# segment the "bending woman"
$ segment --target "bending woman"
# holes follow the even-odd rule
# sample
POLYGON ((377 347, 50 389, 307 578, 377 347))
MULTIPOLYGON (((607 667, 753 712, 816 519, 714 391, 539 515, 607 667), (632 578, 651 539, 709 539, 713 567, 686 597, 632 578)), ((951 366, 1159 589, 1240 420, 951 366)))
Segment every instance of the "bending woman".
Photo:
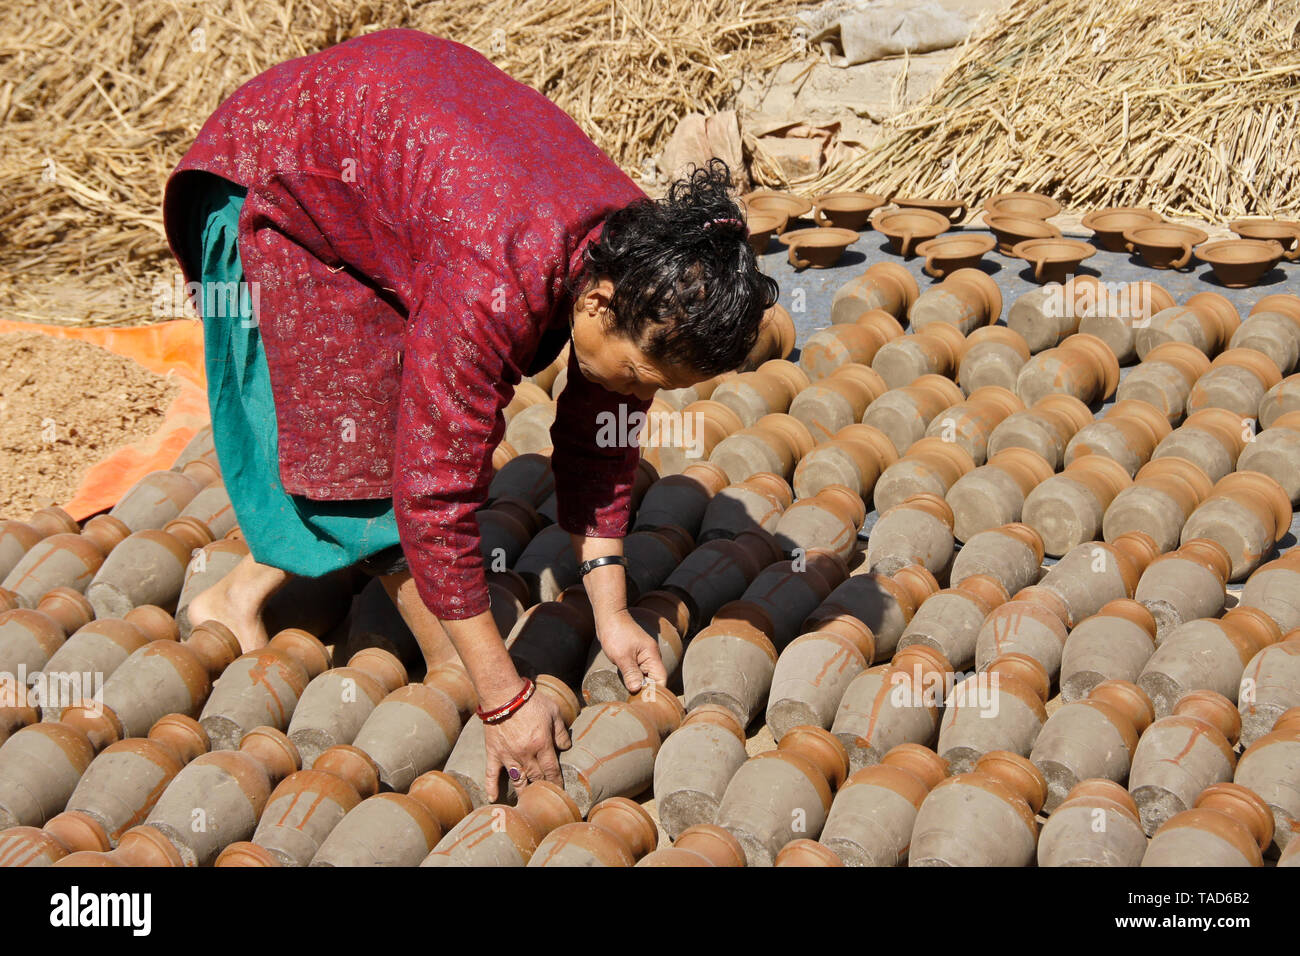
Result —
POLYGON ((487 725, 488 791, 495 799, 500 768, 519 784, 560 777, 554 748, 569 742, 554 704, 519 676, 490 612, 475 512, 486 501, 492 454, 504 431, 503 411, 522 377, 547 367, 571 341, 567 378, 552 431, 558 517, 583 565, 599 642, 631 690, 666 677, 655 641, 630 617, 621 555, 639 449, 635 439, 607 448, 596 441, 602 413, 646 411, 655 390, 684 387, 741 365, 756 341, 762 315, 776 301, 777 285, 759 272, 721 160, 674 184, 666 200, 651 201, 559 108, 464 45, 408 30, 389 29, 272 68, 238 89, 209 119, 168 182, 164 206, 167 237, 187 279, 227 293, 203 297, 206 364, 216 455, 251 556, 190 606, 191 620, 219 620, 233 630, 246 650, 266 643, 261 608, 290 575, 318 576, 354 565, 380 575, 431 665, 460 656, 477 690, 481 711, 506 717, 487 725), (248 310, 211 308, 241 290, 248 310))

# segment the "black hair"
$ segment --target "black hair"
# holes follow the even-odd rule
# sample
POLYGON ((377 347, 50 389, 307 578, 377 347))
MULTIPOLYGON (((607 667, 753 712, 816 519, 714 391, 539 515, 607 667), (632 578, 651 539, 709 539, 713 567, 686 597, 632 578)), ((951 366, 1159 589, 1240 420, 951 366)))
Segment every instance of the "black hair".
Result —
POLYGON ((590 279, 608 278, 613 284, 610 330, 640 344, 650 358, 663 365, 689 368, 703 375, 714 375, 740 368, 755 345, 764 312, 777 302, 779 287, 775 280, 759 271, 741 208, 731 196, 731 172, 725 161, 715 157, 671 184, 667 196, 659 200, 641 198, 607 216, 600 238, 586 248, 574 295, 590 279))

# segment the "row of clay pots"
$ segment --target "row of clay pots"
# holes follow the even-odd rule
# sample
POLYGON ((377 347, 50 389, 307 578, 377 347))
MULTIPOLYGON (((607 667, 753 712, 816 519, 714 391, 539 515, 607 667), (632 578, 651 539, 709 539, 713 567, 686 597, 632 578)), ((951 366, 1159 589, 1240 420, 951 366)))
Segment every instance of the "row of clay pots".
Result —
POLYGON ((903 336, 904 331, 895 315, 881 308, 871 308, 850 320, 842 321, 814 333, 809 337, 800 351, 799 364, 811 381, 817 381, 844 365, 852 363, 870 365, 878 351, 888 343, 903 336))
POLYGON ((850 363, 841 366, 798 393, 790 404, 788 410, 790 415, 803 423, 817 442, 827 441, 844 428, 860 421, 867 407, 890 388, 877 372, 865 365, 850 363))

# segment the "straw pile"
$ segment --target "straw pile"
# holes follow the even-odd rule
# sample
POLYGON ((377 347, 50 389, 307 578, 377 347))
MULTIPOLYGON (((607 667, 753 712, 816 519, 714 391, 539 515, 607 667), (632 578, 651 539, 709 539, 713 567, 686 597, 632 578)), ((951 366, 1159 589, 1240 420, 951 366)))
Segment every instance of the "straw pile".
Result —
POLYGON ((915 108, 891 118, 877 146, 863 156, 830 169, 802 190, 858 189, 979 198, 1016 188, 1047 192, 1075 209, 1111 205, 1148 205, 1167 215, 1190 215, 1216 222, 1241 215, 1295 216, 1300 206, 1300 0, 1018 0, 981 35, 972 39, 930 96, 915 108))
POLYGON ((0 306, 8 318, 100 324, 149 321, 156 283, 171 283, 175 269, 164 242, 160 206, 163 182, 208 115, 239 84, 275 63, 382 27, 407 26, 455 39, 483 51, 508 73, 540 90, 569 112, 592 138, 636 178, 686 112, 725 108, 747 70, 766 71, 793 54, 789 0, 480 0, 474 3, 439 0, 51 0, 47 3, 13 5, 0 24, 0 120, 5 130, 5 148, 0 155, 0 231, 0 306))

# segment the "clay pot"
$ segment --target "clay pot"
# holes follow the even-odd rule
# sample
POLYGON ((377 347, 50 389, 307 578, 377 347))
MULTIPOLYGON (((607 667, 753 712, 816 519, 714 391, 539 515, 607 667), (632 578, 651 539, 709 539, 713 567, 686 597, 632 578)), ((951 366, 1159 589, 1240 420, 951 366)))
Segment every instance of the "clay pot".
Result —
POLYGON ((941 589, 933 575, 922 566, 910 566, 890 576, 858 570, 832 591, 803 625, 806 629, 827 618, 839 615, 853 615, 868 626, 874 635, 876 655, 880 660, 893 656, 899 638, 918 607, 941 589))
POLYGON ((1041 664, 1027 655, 1011 653, 996 657, 985 671, 968 677, 954 686, 945 702, 936 749, 954 773, 972 770, 978 758, 988 752, 1006 751, 1027 757, 1047 718, 1044 704, 1050 692, 1050 678, 1041 664))
POLYGON ((91 850, 80 850, 54 861, 51 866, 80 868, 97 867, 167 867, 176 868, 194 865, 182 856, 168 839, 158 828, 150 825, 142 825, 133 828, 125 833, 116 849, 106 852, 91 850))
MULTIPOLYGON (((209 466, 199 477, 174 471, 157 471, 147 474, 123 494, 116 505, 110 510, 109 515, 123 523, 133 532, 149 529, 159 529, 180 516, 182 511, 204 486, 219 478, 219 474, 209 466)), ((195 460, 191 467, 202 468, 202 462, 195 460)))
POLYGON ((814 548, 800 554, 791 561, 782 561, 768 566, 755 577, 742 596, 742 601, 756 605, 768 614, 773 626, 771 637, 778 652, 803 631, 808 617, 847 576, 847 564, 839 554, 824 549, 814 548))
POLYGON ((897 263, 884 262, 873 264, 860 275, 846 283, 837 290, 832 300, 831 319, 832 324, 855 323, 870 310, 881 309, 898 319, 904 319, 912 303, 916 298, 919 290, 915 279, 907 269, 897 263))
POLYGON ((820 227, 835 227, 847 230, 860 230, 867 225, 871 213, 886 202, 885 197, 870 193, 856 192, 834 192, 820 195, 813 200, 813 219, 820 227))
POLYGON ((857 230, 832 227, 811 228, 784 232, 777 238, 788 247, 787 261, 797 270, 808 268, 830 268, 838 262, 847 247, 860 238, 857 230))
POLYGON ((1014 246, 1023 241, 1037 239, 1059 239, 1063 236, 1057 227, 1040 219, 1006 215, 985 215, 984 225, 993 232, 997 239, 999 253, 1008 256, 1014 256, 1014 246))
POLYGON ((614 797, 603 801, 592 809, 588 822, 567 824, 552 831, 541 842, 528 861, 528 867, 566 867, 577 866, 630 867, 656 847, 658 835, 654 821, 641 806, 625 798, 614 797))
POLYGON ((1262 401, 1269 389, 1280 383, 1281 375, 1277 366, 1267 355, 1249 348, 1238 348, 1220 353, 1211 364, 1211 369, 1196 382, 1189 394, 1186 406, 1191 413, 1210 407, 1224 408, 1237 414, 1244 420, 1256 419, 1262 401))
POLYGON ((41 671, 70 634, 87 624, 94 616, 94 609, 80 593, 69 588, 56 588, 42 597, 35 609, 21 608, 0 612, 0 671, 25 684, 27 678, 15 677, 21 671, 31 675, 41 671))
POLYGON ((772 237, 784 229, 787 217, 783 214, 772 211, 767 212, 755 211, 746 216, 746 221, 749 242, 756 256, 766 253, 772 237))
POLYGON ((1033 356, 1022 368, 1017 378, 1017 393, 1028 406, 1049 394, 1060 393, 1073 395, 1086 405, 1099 403, 1113 394, 1119 382, 1119 365, 1114 355, 1102 340, 1090 335, 1079 333, 1069 337, 1059 346, 1033 356))
POLYGON ((1229 222, 1229 229, 1243 238, 1260 241, 1276 241, 1283 247, 1285 258, 1292 261, 1300 258, 1300 223, 1290 221, 1271 219, 1243 219, 1229 222))
POLYGON ((1153 836, 1142 862, 1142 867, 1197 866, 1263 866, 1262 851, 1271 842, 1274 826, 1268 809, 1257 795, 1247 788, 1231 783, 1216 783, 1206 788, 1197 798, 1193 809, 1182 812, 1165 822, 1153 836))
POLYGON ((747 760, 744 729, 730 709, 716 704, 703 704, 688 713, 679 728, 671 733, 661 747, 655 761, 653 786, 659 820, 671 838, 677 841, 690 827, 712 823, 727 785, 736 771, 747 760))
POLYGON ((1132 597, 1142 573, 1156 555, 1155 542, 1143 532, 1130 532, 1119 536, 1112 542, 1085 542, 1075 547, 1050 568, 1038 585, 1055 592, 1064 600, 1069 611, 1068 624, 1072 627, 1078 622, 1098 612, 1103 606, 1116 599, 1132 597))
POLYGON ((642 867, 744 867, 746 862, 743 849, 731 834, 724 829, 712 824, 698 824, 684 830, 671 846, 659 849, 642 858, 636 865, 642 867))
POLYGON ((1034 278, 1041 283, 1052 282, 1064 282, 1067 276, 1075 274, 1083 261, 1096 254, 1096 249, 1084 241, 1061 238, 1023 240, 1015 244, 1011 254, 1032 264, 1034 278))
POLYGON ((535 453, 522 453, 511 459, 493 476, 487 495, 490 500, 506 496, 526 500, 536 509, 554 492, 554 477, 551 468, 549 456, 535 453))
POLYGON ((1259 406, 1259 421, 1262 427, 1267 428, 1282 415, 1290 411, 1300 410, 1300 374, 1290 376, 1269 390, 1259 406))
POLYGON ((1061 474, 1050 477, 1031 490, 1025 498, 1022 510, 1022 520, 1040 533, 1047 555, 1060 557, 1079 544, 1100 538, 1104 513, 1115 496, 1131 484, 1131 477, 1121 464, 1103 455, 1087 454, 1074 459, 1061 474))
POLYGON ((1044 552, 1041 538, 1033 528, 1021 523, 1011 523, 977 533, 968 540, 953 559, 950 575, 951 579, 959 581, 974 575, 987 575, 997 579, 1009 594, 1015 594, 1032 585, 1039 579, 1044 552))
POLYGON ((1135 340, 1138 355, 1143 358, 1157 345, 1166 341, 1186 341, 1194 345, 1208 356, 1214 355, 1225 346, 1240 324, 1240 317, 1232 303, 1219 293, 1203 292, 1193 296, 1181 307, 1162 310, 1154 315, 1145 326, 1136 329, 1135 340))
POLYGON ((1239 417, 1224 409, 1208 408, 1190 415, 1181 426, 1160 442, 1151 456, 1154 461, 1171 455, 1194 461, 1216 483, 1233 471, 1246 441, 1243 423, 1239 417))
POLYGON ((1125 789, 1111 780, 1092 779, 1081 781, 1055 809, 1042 829, 1038 842, 1037 859, 1039 867, 1086 866, 1132 867, 1139 865, 1148 844, 1141 827, 1136 805, 1125 789))
POLYGON ((1048 462, 1054 470, 1062 465, 1065 449, 1073 435, 1094 420, 1092 414, 1086 405, 1073 396, 1058 393, 1044 396, 1024 412, 1013 412, 993 429, 987 444, 987 454, 991 457, 1010 448, 1023 448, 1034 453, 1048 462))
POLYGON ((289 724, 288 735, 302 756, 302 767, 311 768, 322 753, 333 746, 352 743, 371 712, 388 694, 407 683, 406 670, 395 656, 378 648, 365 648, 352 656, 345 667, 335 667, 314 678, 301 695, 289 724))
MULTIPOLYGON (((626 701, 630 696, 618 668, 599 647, 597 643, 593 642, 592 657, 581 683, 582 698, 589 704, 611 701, 626 701)), ((648 634, 655 638, 661 660, 667 673, 667 679, 671 686, 677 684, 678 669, 683 655, 683 643, 679 632, 669 620, 651 611, 638 607, 632 607, 629 611, 635 622, 648 634)))
POLYGON ((1256 608, 1240 607, 1231 610, 1221 619, 1194 619, 1175 626, 1163 635, 1155 652, 1147 662, 1136 683, 1152 698, 1158 717, 1172 713, 1177 701, 1193 690, 1212 690, 1235 703, 1245 666, 1262 648, 1277 643, 1282 637, 1275 621, 1256 608))
POLYGON ((887 211, 878 214, 871 220, 875 229, 887 237, 893 253, 909 258, 916 254, 916 248, 919 243, 937 236, 951 228, 952 222, 946 215, 927 209, 910 209, 902 208, 891 212, 887 211))
POLYGON ((251 838, 273 788, 300 767, 299 755, 289 739, 273 728, 257 728, 243 739, 238 750, 202 754, 188 764, 171 780, 144 822, 159 830, 173 845, 187 865, 209 866, 228 844, 251 838), (194 826, 196 820, 202 820, 203 826, 194 826))
POLYGON ((1023 756, 994 750, 978 759, 974 772, 947 778, 931 789, 918 811, 909 852, 908 866, 1026 866, 1034 859, 1038 830, 1035 815, 1046 797, 1046 785, 1039 771, 1023 756))
POLYGON ((1101 339, 1109 346, 1122 366, 1129 364, 1136 358, 1136 330, 1146 325, 1154 315, 1175 305, 1173 298, 1161 287, 1148 281, 1136 281, 1115 291, 1095 281, 1090 283, 1080 282, 1076 283, 1084 292, 1075 302, 1078 316, 1078 331, 1094 335, 1101 339))
MULTIPOLYGON (((1267 805, 1274 819, 1272 846, 1284 852, 1295 839, 1300 819, 1300 796, 1294 784, 1294 765, 1300 750, 1300 708, 1291 708, 1280 716, 1270 732, 1254 738, 1240 758, 1233 782, 1257 794, 1267 805)), ((1293 640, 1279 646, 1295 645, 1293 640)))
POLYGON ((559 755, 565 789, 585 815, 596 803, 613 796, 634 797, 652 785, 655 760, 663 740, 680 726, 685 713, 677 696, 651 683, 625 702, 606 702, 585 707, 574 722, 571 731, 573 746, 559 755))
POLYGON ((1148 352, 1141 364, 1134 368, 1118 387, 1116 394, 1118 400, 1133 399, 1143 401, 1162 411, 1172 425, 1182 420, 1186 411, 1186 402, 1195 381, 1211 367, 1206 355, 1188 342, 1165 341, 1148 352))
POLYGON ((1140 400, 1117 401, 1099 421, 1088 424, 1073 436, 1066 448, 1064 459, 1067 468, 1082 456, 1097 455, 1111 459, 1121 465, 1130 476, 1135 475, 1148 461, 1159 443, 1170 434, 1171 428, 1167 418, 1157 409, 1140 400))
POLYGON ((1068 632, 1065 621, 1068 616, 1068 609, 1058 595, 1045 589, 1030 585, 991 612, 982 625, 976 640, 975 660, 977 670, 984 671, 997 657, 1008 654, 1021 654, 1036 660, 1053 680, 1059 671, 1063 648, 1068 632))
POLYGON ((1078 330, 1081 318, 1093 312, 1096 301, 1100 298, 1096 293, 1099 284, 1093 276, 1070 276, 1063 284, 1051 283, 1024 293, 1016 298, 1008 311, 1007 327, 1021 336, 1032 354, 1055 346, 1078 330))
POLYGON ((1238 471, 1221 479, 1184 525, 1181 535, 1183 544, 1195 538, 1208 538, 1221 544, 1231 557, 1232 565, 1229 581, 1240 581, 1250 574, 1288 533, 1291 522, 1291 505, 1289 497, 1277 482, 1262 473, 1238 471))
MULTIPOLYGON (((747 358, 740 371, 750 371, 773 359, 785 359, 792 353, 796 342, 796 331, 793 320, 788 311, 779 304, 774 304, 764 314, 760 327, 758 340, 747 358)), ((709 391, 710 396, 716 384, 709 391)))
POLYGON ((957 380, 968 395, 983 387, 994 386, 1013 391, 1019 371, 1030 356, 1029 348, 1020 334, 1005 326, 986 326, 975 330, 965 340, 965 350, 958 369, 957 380))
POLYGON ((909 496, 883 513, 871 530, 865 565, 873 572, 892 574, 909 565, 923 565, 933 574, 941 575, 951 562, 953 553, 953 513, 943 498, 936 494, 922 493, 909 496))
POLYGON ((964 235, 940 236, 926 241, 916 247, 916 254, 925 258, 923 269, 927 275, 937 278, 942 278, 957 270, 967 268, 978 268, 985 254, 994 248, 996 241, 993 237, 977 234, 964 235))
POLYGON ((951 273, 940 283, 921 294, 911 306, 909 316, 913 329, 919 331, 934 323, 942 322, 956 326, 964 337, 980 326, 995 324, 1000 316, 1002 308, 1002 296, 999 287, 987 274, 978 269, 960 269, 951 273))
POLYGON ((1264 647, 1246 664, 1237 696, 1243 724, 1241 740, 1248 747, 1273 728, 1285 713, 1300 704, 1300 631, 1291 631, 1279 642, 1264 647))
POLYGON ((1207 689, 1186 694, 1174 707, 1173 714, 1156 720, 1139 739, 1130 771, 1128 788, 1138 806, 1144 831, 1149 835, 1176 814, 1191 808, 1197 795, 1211 784, 1230 781, 1237 762, 1233 749, 1240 729, 1240 719, 1235 706, 1221 695, 1207 689))
POLYGON ((1221 284, 1228 288, 1245 288, 1253 285, 1276 266, 1286 253, 1283 247, 1277 240, 1238 239, 1207 242, 1195 248, 1196 258, 1211 265, 1213 272, 1221 284))
POLYGON ((780 551, 770 534, 747 531, 737 535, 735 540, 712 540, 694 550, 664 582, 664 588, 682 596, 692 609, 690 636, 709 623, 725 604, 740 598, 749 584, 763 568, 781 559, 780 551))
POLYGON ((766 611, 748 602, 734 601, 724 606, 687 646, 682 666, 684 695, 687 708, 692 712, 705 705, 718 705, 730 711, 742 727, 747 726, 763 703, 774 672, 778 654, 772 640, 774 625, 766 611))
POLYGON ((985 386, 972 392, 966 400, 940 413, 930 422, 926 432, 926 437, 935 437, 956 444, 969 454, 977 466, 987 461, 987 445, 994 428, 1009 415, 1024 410, 1024 405, 1010 390, 997 386, 985 386))
MULTIPOLYGON (((1036 739, 1029 757, 1047 781, 1049 792, 1043 808, 1052 814, 1084 780, 1103 779, 1119 784, 1125 782, 1140 736, 1156 717, 1151 702, 1138 686, 1123 680, 1107 680, 1095 686, 1087 698, 1064 704, 1047 719, 1036 739)), ((1134 822, 1138 814, 1134 806, 1134 822)))
POLYGON ((799 364, 813 382, 824 378, 846 364, 855 363, 869 366, 877 351, 886 343, 904 335, 903 329, 894 316, 882 309, 871 309, 862 313, 855 321, 832 325, 811 335, 800 351, 799 364))
POLYGON ((922 376, 909 385, 888 391, 870 404, 862 418, 862 423, 873 426, 889 437, 899 455, 906 454, 911 445, 923 437, 929 424, 940 412, 959 403, 964 397, 960 389, 950 380, 937 375, 928 374, 922 376))
POLYGON ((100 824, 86 815, 75 811, 66 811, 53 817, 41 828, 30 826, 12 826, 0 833, 0 867, 8 868, 49 866, 73 853, 103 852, 110 849, 110 843, 100 824))
POLYGON ((1025 448, 1013 447, 1005 449, 990 457, 986 464, 961 477, 948 491, 946 499, 954 514, 954 537, 964 542, 980 531, 1020 521, 1026 497, 1037 485, 1052 476, 1051 466, 1039 455, 1025 448))
POLYGON ((79 529, 77 523, 59 507, 38 510, 27 522, 10 520, 0 521, 0 580, 4 580, 27 551, 40 540, 56 533, 76 533, 79 529))
MULTIPOLYGON (((364 800, 345 815, 323 840, 310 865, 335 867, 380 866, 396 867, 422 865, 447 833, 469 816, 472 808, 467 795, 453 778, 435 770, 418 777, 407 794, 381 793, 364 800)), ((543 781, 530 786, 542 787, 549 785, 543 781)), ((501 820, 503 831, 509 825, 501 820)))
POLYGON ((1107 508, 1102 527, 1104 540, 1111 541, 1124 532, 1143 531, 1152 537, 1161 554, 1177 547, 1181 530, 1187 518, 1210 492, 1213 484, 1203 470, 1189 460, 1172 455, 1149 461, 1137 471, 1133 485, 1119 492, 1107 508))
POLYGON ((873 499, 877 511, 883 513, 900 504, 913 495, 924 494, 944 496, 957 481, 976 467, 970 452, 954 441, 945 441, 941 435, 922 438, 910 446, 906 455, 886 468, 875 485, 873 499))
POLYGON ((996 194, 984 201, 984 208, 987 214, 995 216, 1007 215, 1035 219, 1047 219, 1060 213, 1061 205, 1049 196, 1034 192, 1021 191, 996 194))
POLYGON ((121 617, 136 606, 149 605, 174 608, 184 582, 185 572, 192 554, 212 541, 211 530, 196 519, 180 518, 168 523, 163 530, 149 529, 133 533, 109 554, 86 589, 87 596, 99 617, 121 617))
POLYGON ((1300 297, 1281 295, 1267 297, 1253 307, 1249 316, 1233 334, 1229 342, 1230 349, 1242 348, 1253 349, 1267 355, 1283 375, 1291 373, 1300 361, 1300 297))
POLYGON ((851 774, 836 795, 819 841, 847 866, 900 866, 905 864, 917 810, 928 792, 949 773, 945 762, 931 750, 916 744, 902 744, 886 753, 878 764, 860 769, 851 774))
POLYGON ((1106 604, 1095 614, 1079 622, 1069 634, 1062 651, 1059 680, 1062 699, 1067 702, 1084 699, 1096 686, 1106 681, 1135 681, 1155 648, 1156 623, 1149 610, 1132 599, 1120 598, 1106 604))
POLYGON ((760 472, 771 472, 789 481, 799 459, 814 448, 815 441, 805 425, 788 414, 776 413, 764 416, 754 425, 726 437, 710 453, 709 460, 723 468, 732 482, 740 482, 760 472))
MULTIPOLYGON (((818 443, 829 440, 839 431, 859 421, 869 404, 888 390, 889 386, 880 374, 865 366, 851 364, 841 366, 828 376, 801 390, 789 405, 789 414, 803 423, 818 443)), ((908 335, 906 339, 916 338, 908 335)))
POLYGON ((698 536, 703 519, 711 499, 729 483, 724 471, 707 461, 688 467, 682 474, 664 476, 651 486, 636 512, 633 530, 649 530, 668 525, 676 525, 693 537, 698 536))
POLYGON ((904 210, 915 209, 932 211, 940 214, 948 218, 953 225, 957 224, 965 215, 968 205, 963 201, 932 198, 905 198, 893 197, 888 201, 904 210))
POLYGON ((995 578, 976 575, 931 596, 919 607, 903 631, 897 645, 900 650, 918 644, 937 649, 957 670, 966 670, 975 664, 975 650, 980 629, 986 617, 1009 597, 995 578))
POLYGON ((1300 552, 1290 551, 1279 558, 1262 566, 1252 574, 1243 587, 1240 604, 1260 608, 1274 620, 1285 633, 1300 627, 1300 591, 1295 590, 1300 584, 1300 552))
POLYGON ((796 726, 806 725, 830 728, 844 692, 853 679, 868 667, 874 653, 874 639, 869 629, 855 618, 843 615, 819 621, 814 630, 808 631, 790 643, 780 654, 772 677, 765 722, 777 739, 796 726))
POLYGON ((1243 470, 1266 474, 1281 485, 1291 499, 1293 505, 1300 504, 1300 413, 1292 412, 1277 418, 1271 427, 1258 435, 1248 444, 1238 460, 1238 466, 1243 470))
POLYGON ((1182 269, 1191 262, 1193 247, 1207 241, 1209 235, 1195 227, 1171 223, 1157 223, 1131 227, 1123 231, 1125 249, 1131 253, 1136 253, 1147 266, 1158 269, 1182 269))
POLYGON ((130 534, 130 528, 120 520, 107 515, 99 515, 87 522, 80 534, 56 533, 43 538, 33 544, 23 555, 0 586, 15 596, 22 607, 34 608, 46 593, 57 587, 68 587, 80 592, 84 592, 108 554, 130 534))
POLYGON ((781 515, 794 499, 789 484, 778 475, 760 471, 741 482, 727 485, 712 497, 702 519, 698 540, 703 543, 720 538, 732 539, 747 531, 774 531, 781 515))
POLYGON ((957 327, 943 323, 934 323, 916 334, 904 336, 885 344, 876 354, 872 361, 872 368, 889 388, 898 388, 910 384, 924 374, 936 374, 953 378, 965 348, 965 338, 957 327))
POLYGON ((865 517, 865 505, 856 491, 841 485, 828 485, 811 498, 803 498, 791 505, 781 516, 773 533, 780 548, 787 554, 801 555, 818 548, 824 548, 846 559, 853 554, 857 540, 857 532, 865 517))
POLYGON ((782 847, 800 837, 815 838, 821 831, 831 806, 833 793, 844 781, 848 773, 848 759, 838 739, 819 727, 797 727, 782 736, 777 749, 758 754, 746 762, 731 779, 718 810, 717 822, 734 836, 743 848, 748 866, 771 866, 782 847))
POLYGON ((813 204, 808 200, 790 193, 767 190, 758 190, 741 197, 741 204, 747 215, 752 211, 769 212, 778 215, 784 215, 788 221, 804 216, 813 209, 813 204))
POLYGON ((571 797, 560 787, 548 781, 541 781, 530 785, 519 793, 518 806, 489 805, 475 808, 448 830, 420 865, 461 867, 476 866, 524 867, 546 835, 562 826, 579 821, 582 815, 571 797))
POLYGON ((1162 216, 1151 209, 1136 207, 1107 207, 1087 213, 1081 221, 1081 225, 1093 231, 1096 242, 1103 248, 1112 252, 1127 252, 1124 234, 1126 230, 1149 224, 1157 224, 1164 221, 1162 216))

